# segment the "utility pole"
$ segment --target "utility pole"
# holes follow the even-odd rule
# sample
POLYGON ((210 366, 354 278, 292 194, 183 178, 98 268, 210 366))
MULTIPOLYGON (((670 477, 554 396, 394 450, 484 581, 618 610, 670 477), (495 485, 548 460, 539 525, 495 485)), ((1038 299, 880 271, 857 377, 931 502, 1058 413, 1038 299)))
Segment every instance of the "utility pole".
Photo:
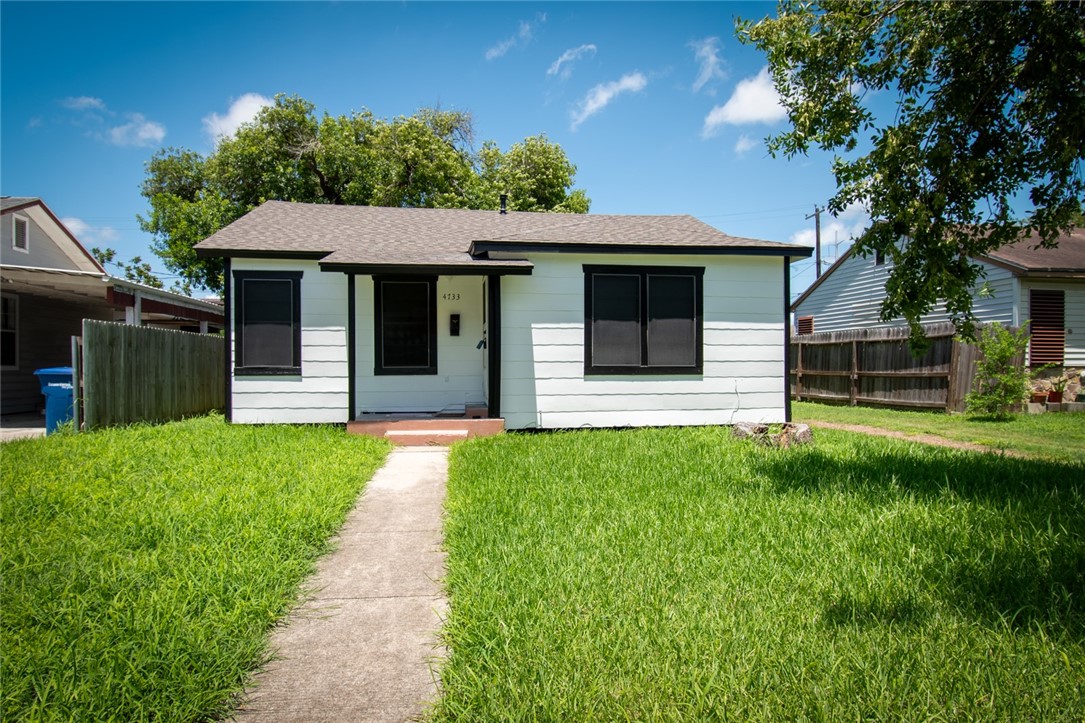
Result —
POLYGON ((814 213, 806 216, 805 219, 809 219, 813 217, 815 220, 815 279, 820 278, 821 272, 821 244, 820 221, 820 214, 824 209, 818 207, 815 203, 814 213))

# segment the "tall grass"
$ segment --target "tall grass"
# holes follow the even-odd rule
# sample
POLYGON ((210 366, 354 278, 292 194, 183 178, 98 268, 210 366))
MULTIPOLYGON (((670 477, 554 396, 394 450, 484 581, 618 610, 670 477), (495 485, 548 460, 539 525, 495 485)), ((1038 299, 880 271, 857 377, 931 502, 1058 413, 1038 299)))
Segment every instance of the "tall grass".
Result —
POLYGON ((445 693, 433 713, 435 720, 729 719, 734 720, 1081 720, 1085 705, 1085 466, 999 458, 841 433, 818 432, 816 446, 779 451, 731 440, 726 430, 703 428, 509 435, 458 445, 452 455, 446 532, 451 610, 444 632, 451 653, 439 676, 445 693))
POLYGON ((219 416, 157 426, 142 426, 10 443, 2 446, 2 589, 0 593, 0 672, 3 720, 201 720, 226 714, 252 671, 267 659, 267 632, 298 598, 299 587, 388 449, 381 441, 349 436, 332 427, 227 426, 219 416))

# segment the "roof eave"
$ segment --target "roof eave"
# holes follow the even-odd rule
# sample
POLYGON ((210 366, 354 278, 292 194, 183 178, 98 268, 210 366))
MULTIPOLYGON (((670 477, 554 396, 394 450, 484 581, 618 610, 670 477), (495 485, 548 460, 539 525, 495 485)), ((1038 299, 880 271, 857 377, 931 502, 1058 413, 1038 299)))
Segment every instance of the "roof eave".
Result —
POLYGON ((781 246, 693 245, 588 243, 477 241, 471 243, 471 256, 484 257, 491 252, 538 253, 581 253, 679 255, 726 255, 807 258, 812 254, 813 248, 800 246, 781 246))
POLYGON ((319 260, 329 255, 333 251, 329 250, 312 251, 298 250, 248 249, 204 247, 194 246, 197 258, 263 258, 309 260, 319 260))
POLYGON ((853 255, 854 251, 854 247, 850 247, 823 273, 791 304, 790 309, 793 312, 797 312, 797 307, 802 303, 847 259, 853 255))
POLYGON ((371 275, 432 275, 455 276, 512 275, 532 275, 535 266, 529 262, 521 261, 506 263, 487 261, 460 263, 435 263, 371 262, 328 262, 320 264, 321 271, 371 275))

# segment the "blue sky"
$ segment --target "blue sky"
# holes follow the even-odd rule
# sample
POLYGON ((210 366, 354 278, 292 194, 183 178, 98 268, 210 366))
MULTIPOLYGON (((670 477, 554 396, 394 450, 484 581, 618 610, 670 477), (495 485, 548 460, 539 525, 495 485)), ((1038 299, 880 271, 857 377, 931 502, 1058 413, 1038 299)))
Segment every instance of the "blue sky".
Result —
MULTIPOLYGON (((145 163, 158 148, 174 146, 210 153, 217 134, 229 132, 277 93, 298 94, 333 116, 367 108, 383 119, 409 114, 426 105, 471 112, 478 144, 493 139, 504 149, 528 136, 543 133, 562 146, 577 168, 576 185, 588 192, 594 213, 691 214, 729 234, 778 241, 813 244, 813 220, 804 218, 834 193, 830 156, 820 153, 790 160, 768 156, 762 139, 787 125, 764 71, 764 56, 734 39, 734 19, 774 14, 775 3, 363 3, 359 2, 123 3, 5 2, 0 5, 0 194, 41 197, 87 246, 112 246, 125 259, 139 254, 169 281, 163 262, 149 250, 150 237, 139 230, 136 216, 148 208, 139 191, 145 163)), ((839 219, 821 218, 826 264, 866 222, 857 208, 839 219)), ((814 280, 812 260, 793 265, 794 295, 814 280)))

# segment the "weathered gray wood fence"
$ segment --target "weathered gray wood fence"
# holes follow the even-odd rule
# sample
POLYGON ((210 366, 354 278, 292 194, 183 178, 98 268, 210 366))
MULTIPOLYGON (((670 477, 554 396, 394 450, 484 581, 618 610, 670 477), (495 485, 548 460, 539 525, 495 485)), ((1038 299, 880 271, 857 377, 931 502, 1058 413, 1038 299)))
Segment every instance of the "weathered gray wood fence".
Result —
POLYGON ((863 404, 910 408, 925 408, 964 411, 964 396, 972 389, 979 352, 975 346, 958 340, 951 322, 924 326, 932 345, 920 358, 913 357, 908 347, 908 328, 880 328, 818 333, 791 337, 791 394, 794 399, 844 403, 853 406, 863 404))
POLYGON ((225 408, 224 362, 225 346, 224 337, 90 320, 84 320, 82 340, 73 342, 73 364, 78 385, 76 389, 76 424, 87 429, 145 421, 169 421, 225 408))

